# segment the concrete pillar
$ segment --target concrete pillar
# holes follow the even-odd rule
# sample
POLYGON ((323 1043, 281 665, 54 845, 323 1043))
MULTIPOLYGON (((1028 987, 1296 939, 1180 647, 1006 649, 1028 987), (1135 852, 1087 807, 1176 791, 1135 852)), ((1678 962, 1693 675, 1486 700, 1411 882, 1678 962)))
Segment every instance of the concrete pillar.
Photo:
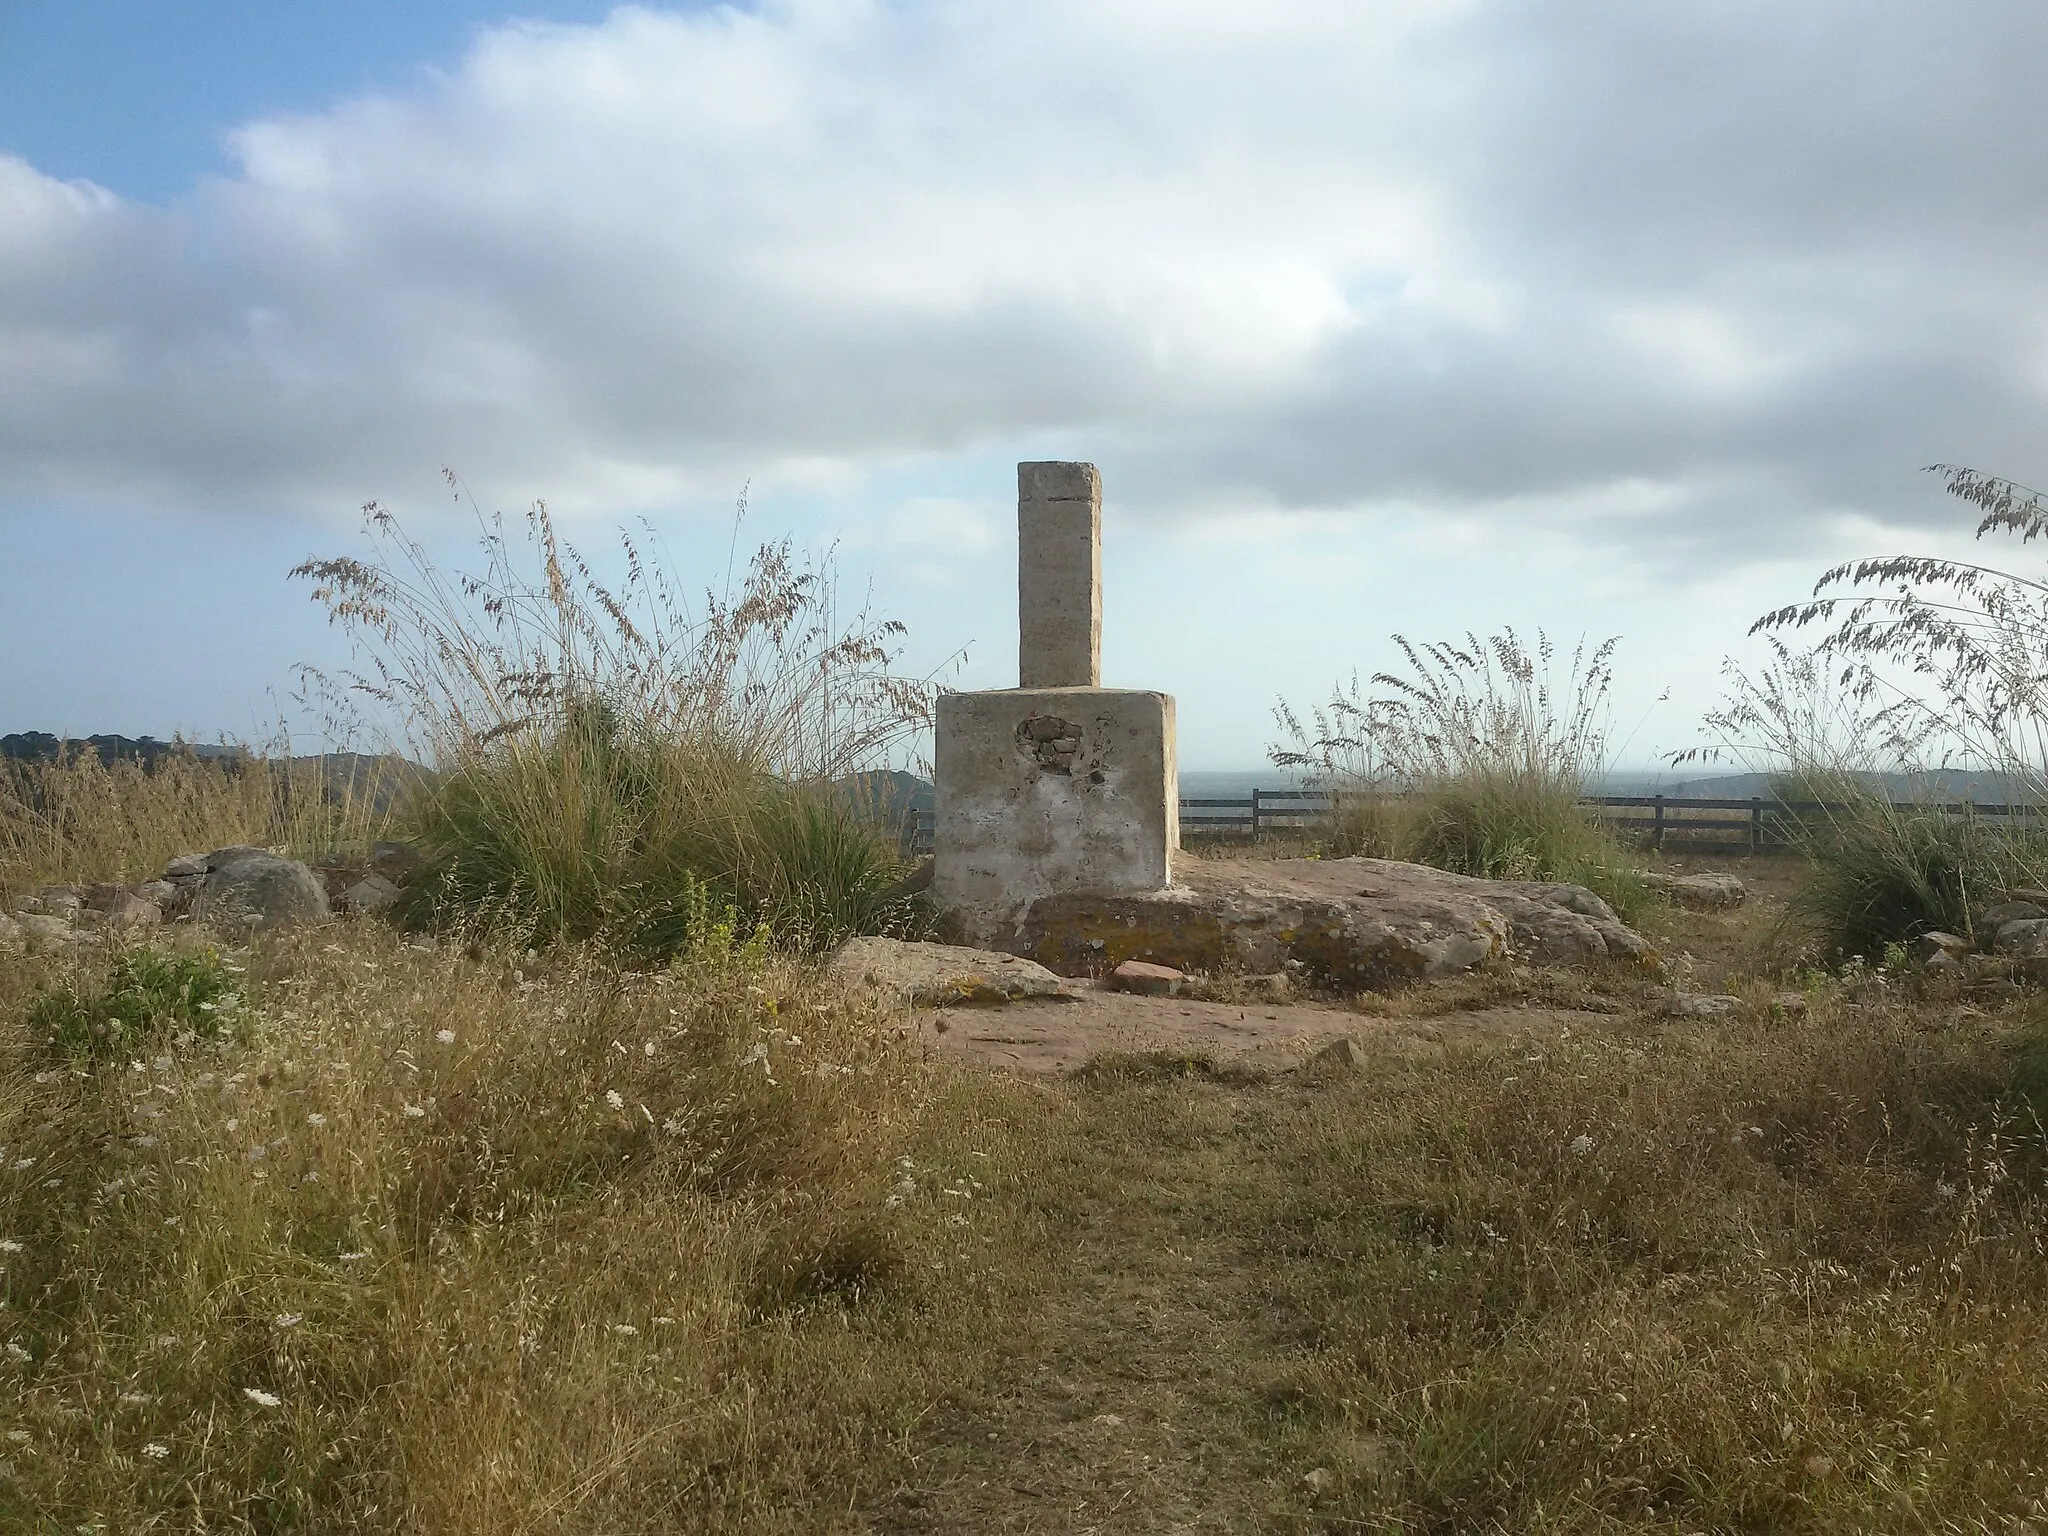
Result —
POLYGON ((1102 602, 1100 477, 1093 463, 1038 461, 1018 464, 1020 688, 1100 687, 1100 645, 1102 602))

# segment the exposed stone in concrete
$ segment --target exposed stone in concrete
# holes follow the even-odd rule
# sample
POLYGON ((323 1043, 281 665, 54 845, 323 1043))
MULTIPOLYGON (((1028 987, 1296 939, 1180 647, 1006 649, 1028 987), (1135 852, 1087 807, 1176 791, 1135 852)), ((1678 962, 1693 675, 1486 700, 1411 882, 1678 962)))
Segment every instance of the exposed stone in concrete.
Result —
POLYGON ((1741 905, 1746 898, 1746 889, 1739 877, 1732 874, 1715 872, 1676 876, 1650 872, 1641 877, 1645 886, 1666 895, 1676 904, 1686 908, 1707 910, 1732 908, 1741 905))
POLYGON ((1182 860, 1179 883, 1167 889, 1119 894, 1067 889, 1036 896, 994 937, 997 947, 1028 956, 1067 975, 1100 975, 1131 958, 1191 971, 1273 973, 1297 962, 1313 979, 1348 989, 1390 989, 1410 982, 1462 972, 1511 954, 1539 963, 1569 964, 1616 959, 1655 968, 1656 953, 1591 892, 1574 885, 1472 879, 1413 864, 1358 858, 1337 860, 1182 860))
POLYGON ((1161 693, 1075 688, 943 694, 937 704, 934 902, 960 940, 979 945, 1012 928, 1028 903, 1062 890, 1113 893, 1157 891, 1170 883, 1178 840, 1178 794, 1173 701, 1161 693))
POLYGON ((1061 990, 1060 978, 1034 962, 1011 955, 958 946, 864 937, 850 940, 837 951, 828 965, 829 972, 849 984, 871 986, 918 1006, 942 1006, 969 1003, 999 1004, 1022 998, 1055 995, 1061 990))
POLYGON ((1018 464, 1020 687, 1029 688, 1099 687, 1102 607, 1100 478, 1093 464, 1043 461, 1018 464))
POLYGON ((1108 983, 1115 990, 1151 996, 1170 996, 1177 993, 1185 980, 1184 973, 1171 967, 1134 960, 1127 960, 1116 966, 1109 974, 1108 983))

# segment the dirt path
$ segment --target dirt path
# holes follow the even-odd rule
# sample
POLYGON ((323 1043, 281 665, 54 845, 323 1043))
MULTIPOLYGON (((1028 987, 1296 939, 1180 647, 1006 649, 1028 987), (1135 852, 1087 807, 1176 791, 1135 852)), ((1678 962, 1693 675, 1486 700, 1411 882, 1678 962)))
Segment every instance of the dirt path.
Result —
POLYGON ((1348 1035, 1373 1055, 1407 1056, 1439 1050, 1449 1043, 1496 1037, 1504 1031, 1582 1018, 1576 1011, 1515 1006, 1463 1009, 1426 1017, 1383 1017, 1327 1003, 1253 1004, 1135 996, 1076 982, 1066 995, 994 1007, 961 1007, 923 1011, 916 1018, 921 1037, 938 1051, 980 1064, 1037 1074, 1071 1073, 1101 1055, 1158 1053, 1213 1057, 1218 1063, 1273 1073, 1299 1067, 1325 1045, 1348 1035))
POLYGON ((1599 1028, 1612 1018, 1563 1010, 1504 1007, 1418 1019, 1371 1018, 1333 1005, 1240 1006, 1083 991, 1078 998, 927 1015, 924 1033, 939 1050, 1033 1074, 1064 1072, 1102 1051, 1165 1053, 1166 1058, 1059 1081, 1052 1091, 1073 1096, 1076 1112, 1029 1204, 1044 1225, 1055 1276, 1009 1360, 970 1397, 944 1403, 920 1429, 919 1477, 880 1511, 875 1528, 892 1532, 1166 1533, 1317 1528, 1315 1487, 1273 1431, 1285 1411, 1280 1381, 1311 1342, 1275 1284, 1292 1259, 1270 1251, 1263 1232, 1272 1215, 1276 1128, 1334 1086, 1330 1064, 1299 1071, 1316 1045, 1348 1033, 1365 1049, 1366 1070, 1464 1041, 1502 1043, 1523 1032, 1599 1028), (1214 1069, 1177 1072, 1171 1056, 1208 1054, 1214 1069))

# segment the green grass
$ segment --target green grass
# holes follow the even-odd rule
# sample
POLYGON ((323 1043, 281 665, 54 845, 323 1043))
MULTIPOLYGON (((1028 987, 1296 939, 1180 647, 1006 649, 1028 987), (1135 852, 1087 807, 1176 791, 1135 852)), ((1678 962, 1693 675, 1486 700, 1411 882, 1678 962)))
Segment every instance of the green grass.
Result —
POLYGON ((122 950, 114 959, 102 984, 63 980, 39 994, 28 1006, 25 1023, 31 1036, 44 1040, 57 1055, 78 1060, 127 1063, 132 1057, 175 1036, 210 1041, 232 1039, 244 1021, 242 969, 211 948, 195 952, 179 952, 139 946, 122 950))

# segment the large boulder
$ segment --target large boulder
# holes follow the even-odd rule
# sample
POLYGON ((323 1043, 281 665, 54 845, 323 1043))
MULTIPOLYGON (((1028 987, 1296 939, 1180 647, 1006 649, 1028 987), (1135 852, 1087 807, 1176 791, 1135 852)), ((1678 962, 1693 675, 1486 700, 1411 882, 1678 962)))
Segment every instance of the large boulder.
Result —
POLYGON ((1018 956, 966 947, 861 936, 845 943, 829 962, 829 972, 850 984, 874 987, 898 999, 921 1007, 968 1003, 1000 1004, 1023 998, 1054 995, 1060 991, 1060 979, 1044 967, 1018 956))
POLYGON ((1026 956, 1064 975, 1099 975, 1132 958, 1185 971, 1271 973, 1294 966, 1338 988, 1382 990, 1468 970, 1511 955, 1546 965, 1618 960, 1654 970, 1656 953, 1590 890, 1567 883, 1478 880, 1408 863, 1351 857, 1334 860, 1183 860, 1174 885, 1156 892, 1129 894, 1060 893, 1037 899, 1012 923, 961 923, 978 943, 1026 956))
POLYGON ((191 910, 194 920, 221 926, 273 928, 301 922, 317 922, 329 917, 329 905, 322 881, 308 865, 254 847, 238 846, 217 850, 205 856, 206 871, 193 896, 191 910))

